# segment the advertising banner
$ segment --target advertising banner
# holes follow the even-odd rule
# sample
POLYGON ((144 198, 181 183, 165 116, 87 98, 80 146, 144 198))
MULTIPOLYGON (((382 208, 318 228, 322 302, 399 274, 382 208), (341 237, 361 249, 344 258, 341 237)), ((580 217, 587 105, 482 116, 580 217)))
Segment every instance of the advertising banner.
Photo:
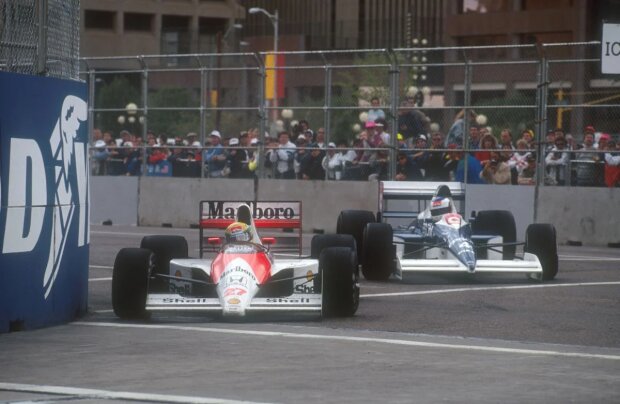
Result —
POLYGON ((89 246, 89 199, 87 111, 87 90, 85 84, 73 81, 0 72, 0 332, 28 329, 66 322, 87 311, 89 246))

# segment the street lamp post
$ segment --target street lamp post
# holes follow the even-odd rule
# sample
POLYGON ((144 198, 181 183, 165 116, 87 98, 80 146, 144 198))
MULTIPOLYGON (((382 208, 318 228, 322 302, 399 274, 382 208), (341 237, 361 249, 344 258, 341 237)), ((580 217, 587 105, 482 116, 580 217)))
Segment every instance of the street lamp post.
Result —
POLYGON ((277 91, 278 90, 277 83, 277 61, 279 26, 279 21, 278 10, 275 10, 273 14, 269 13, 269 12, 262 8, 257 7, 253 7, 248 10, 249 14, 254 14, 261 13, 267 16, 271 22, 273 26, 274 32, 274 43, 273 47, 274 57, 274 71, 273 78, 274 76, 273 93, 273 103, 274 111, 273 113, 274 119, 277 118, 278 96, 277 91))

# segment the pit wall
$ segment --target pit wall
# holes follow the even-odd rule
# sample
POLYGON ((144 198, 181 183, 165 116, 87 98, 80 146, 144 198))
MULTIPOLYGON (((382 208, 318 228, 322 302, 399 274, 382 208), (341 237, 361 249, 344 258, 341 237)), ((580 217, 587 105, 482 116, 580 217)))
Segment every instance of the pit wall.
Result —
MULTIPOLYGON (((198 223, 199 200, 253 200, 255 196, 254 182, 250 180, 235 180, 170 178, 92 177, 92 223, 99 223, 108 219, 115 224, 129 224, 145 226, 159 226, 169 224, 175 227, 189 227, 198 223), (114 183, 111 194, 110 181, 114 183)), ((620 242, 620 188, 552 187, 539 187, 538 222, 553 223, 557 229, 558 243, 565 244, 568 240, 580 241, 585 245, 604 245, 620 242)), ((304 232, 318 231, 335 232, 337 216, 342 209, 361 209, 376 212, 378 203, 378 182, 260 180, 258 186, 258 200, 302 200, 304 232)), ((517 225, 517 239, 523 242, 527 225, 534 220, 535 188, 523 186, 504 186, 468 185, 466 195, 466 218, 474 210, 500 209, 513 211, 517 225)))

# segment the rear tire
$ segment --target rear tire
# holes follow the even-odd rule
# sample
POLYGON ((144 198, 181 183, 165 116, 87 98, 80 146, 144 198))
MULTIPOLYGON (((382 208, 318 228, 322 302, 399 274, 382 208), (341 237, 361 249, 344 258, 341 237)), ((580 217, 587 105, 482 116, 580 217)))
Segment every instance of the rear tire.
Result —
POLYGON ((149 317, 149 313, 145 310, 148 291, 148 278, 153 265, 153 254, 149 249, 135 248, 124 248, 119 251, 116 257, 113 270, 112 289, 112 302, 114 313, 122 319, 145 319, 149 317))
POLYGON ((375 216, 373 212, 362 210, 344 210, 340 212, 337 221, 337 234, 348 234, 353 236, 356 242, 358 258, 361 262, 362 252, 364 248, 363 241, 363 233, 367 223, 375 223, 375 216))
MULTIPOLYGON (((503 243, 516 243, 516 226, 514 218, 510 211, 500 210, 479 211, 475 219, 472 224, 472 232, 475 234, 493 234, 502 236, 503 239, 503 243)), ((502 247, 502 256, 503 260, 513 260, 515 257, 516 249, 516 245, 502 247)))
POLYGON ((556 232, 554 226, 550 224, 530 224, 526 231, 526 238, 524 251, 536 255, 541 263, 543 269, 542 280, 550 280, 554 279, 558 271, 558 261, 556 237, 556 232))
POLYGON ((319 269, 322 279, 322 284, 323 316, 353 316, 357 310, 359 305, 359 288, 357 270, 357 256, 354 250, 348 247, 326 247, 321 253, 319 260, 319 269))
POLYGON ((322 250, 328 247, 348 247, 357 252, 356 241, 352 235, 346 234, 327 234, 325 235, 316 235, 312 238, 311 245, 311 258, 318 259, 320 257, 322 250))
POLYGON ((168 280, 154 275, 159 274, 170 275, 170 260, 178 258, 188 258, 188 245, 186 240, 183 236, 165 235, 153 235, 144 237, 141 242, 140 248, 148 249, 152 251, 154 255, 154 266, 151 274, 152 278, 152 290, 162 292, 168 291, 168 280))
POLYGON ((395 259, 395 249, 393 243, 393 231, 391 225, 386 223, 368 223, 363 234, 365 248, 362 253, 362 272, 365 278, 369 280, 386 281, 394 271, 395 259))

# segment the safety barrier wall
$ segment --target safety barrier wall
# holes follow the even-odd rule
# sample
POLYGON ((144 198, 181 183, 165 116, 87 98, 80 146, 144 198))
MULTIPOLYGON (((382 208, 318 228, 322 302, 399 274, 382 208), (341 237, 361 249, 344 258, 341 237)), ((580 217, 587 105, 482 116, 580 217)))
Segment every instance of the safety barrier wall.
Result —
MULTIPOLYGON (((109 218, 115 223, 121 223, 119 204, 131 210, 130 200, 139 196, 137 221, 131 223, 146 226, 159 226, 169 224, 175 227, 188 227, 198 223, 198 203, 202 199, 223 200, 253 200, 257 195, 259 200, 300 200, 303 204, 303 227, 305 232, 319 231, 334 232, 336 228, 336 219, 341 209, 352 209, 377 210, 378 182, 334 181, 259 180, 257 189, 252 180, 193 179, 185 178, 155 178, 143 177, 138 179, 139 191, 134 188, 135 178, 119 177, 115 187, 123 199, 116 204, 112 198, 93 199, 93 211, 111 211, 109 218), (112 207, 102 205, 114 203, 112 207)), ((559 244, 577 240, 587 245, 603 245, 620 242, 620 215, 616 212, 620 202, 620 189, 546 186, 540 188, 536 200, 535 187, 517 186, 467 185, 466 208, 467 217, 472 210, 502 209, 512 211, 517 223, 517 238, 523 242, 526 226, 534 221, 551 223, 556 226, 559 244)), ((92 177, 93 195, 99 195, 98 187, 106 185, 107 177, 92 177)))
POLYGON ((34 328, 68 321, 87 311, 89 244, 89 229, 88 204, 89 186, 86 87, 83 83, 73 81, 0 72, 0 178, 0 321, 0 332, 34 328))

